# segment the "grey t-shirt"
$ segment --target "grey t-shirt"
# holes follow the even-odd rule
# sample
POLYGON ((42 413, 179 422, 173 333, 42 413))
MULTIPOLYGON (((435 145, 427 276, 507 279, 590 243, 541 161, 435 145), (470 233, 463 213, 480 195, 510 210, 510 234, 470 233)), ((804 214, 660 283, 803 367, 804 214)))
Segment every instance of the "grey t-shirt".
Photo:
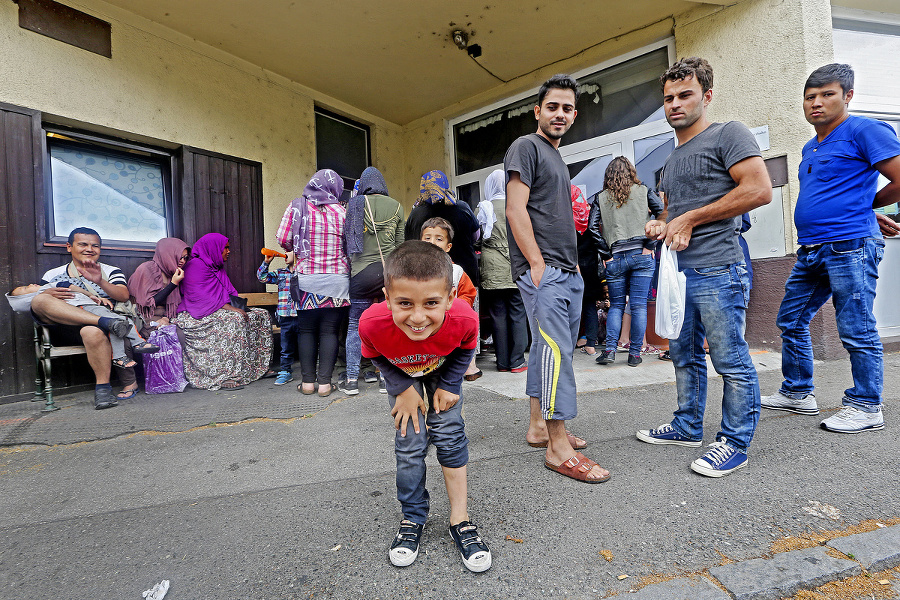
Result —
MULTIPOLYGON (((691 210, 702 207, 717 201, 737 186, 728 170, 737 163, 752 156, 761 156, 758 145, 752 133, 741 123, 732 121, 725 123, 714 123, 702 132, 684 144, 677 146, 665 163, 660 182, 659 189, 666 194, 668 201, 668 219, 671 220, 691 210)), ((738 234, 741 224, 741 216, 698 225, 694 228, 688 247, 678 253, 679 268, 702 268, 737 263, 744 259, 738 240, 738 234)))
MULTIPOLYGON (((568 168, 557 150, 548 140, 535 133, 520 137, 512 143, 505 156, 504 165, 508 180, 510 172, 517 172, 522 182, 530 188, 529 196, 526 208, 532 223, 535 240, 547 265, 554 266, 564 271, 573 272, 577 270, 577 244, 571 200, 571 185, 568 168)), ((512 274, 514 282, 531 267, 518 247, 507 218, 508 241, 511 263, 512 274)))

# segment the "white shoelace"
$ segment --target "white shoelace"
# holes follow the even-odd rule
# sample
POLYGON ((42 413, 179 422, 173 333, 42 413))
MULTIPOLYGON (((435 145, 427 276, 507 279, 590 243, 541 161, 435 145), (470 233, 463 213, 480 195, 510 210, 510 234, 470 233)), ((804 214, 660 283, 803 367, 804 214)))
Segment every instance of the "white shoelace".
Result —
POLYGON ((727 460, 734 452, 734 450, 722 442, 713 442, 703 457, 706 460, 711 462, 714 466, 718 466, 727 460))
POLYGON ((852 420, 857 414, 863 412, 858 409, 854 407, 850 406, 845 406, 832 417, 833 418, 847 421, 852 420))

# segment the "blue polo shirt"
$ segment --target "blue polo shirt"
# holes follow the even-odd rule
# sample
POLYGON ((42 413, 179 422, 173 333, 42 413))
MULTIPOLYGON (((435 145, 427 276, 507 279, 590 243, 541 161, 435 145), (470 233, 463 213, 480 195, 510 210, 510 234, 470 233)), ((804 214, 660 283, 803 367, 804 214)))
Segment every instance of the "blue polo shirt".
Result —
POLYGON ((900 141, 891 126, 883 122, 864 117, 851 115, 820 142, 814 137, 804 145, 799 170, 800 189, 794 216, 800 246, 867 237, 882 237, 872 208, 879 174, 873 165, 881 161, 900 155, 900 141))

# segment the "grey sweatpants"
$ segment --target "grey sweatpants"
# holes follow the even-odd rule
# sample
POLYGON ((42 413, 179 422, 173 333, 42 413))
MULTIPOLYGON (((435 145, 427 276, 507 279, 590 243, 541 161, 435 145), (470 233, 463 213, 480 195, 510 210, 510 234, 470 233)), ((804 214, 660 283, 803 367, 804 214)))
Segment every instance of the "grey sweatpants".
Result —
POLYGON ((127 357, 126 356, 124 339, 129 339, 130 346, 134 346, 144 341, 144 340, 139 334, 133 322, 127 317, 116 313, 104 306, 96 304, 80 306, 86 311, 99 317, 106 317, 127 320, 131 326, 129 332, 125 338, 118 337, 111 332, 109 334, 109 338, 112 349, 112 358, 115 359, 127 357))
POLYGON ((584 283, 581 274, 563 271, 555 267, 546 266, 539 288, 534 287, 530 269, 516 281, 523 299, 532 334, 532 343, 529 353, 526 392, 530 397, 540 399, 544 420, 569 420, 577 415, 575 375, 572 360, 580 322, 584 283))

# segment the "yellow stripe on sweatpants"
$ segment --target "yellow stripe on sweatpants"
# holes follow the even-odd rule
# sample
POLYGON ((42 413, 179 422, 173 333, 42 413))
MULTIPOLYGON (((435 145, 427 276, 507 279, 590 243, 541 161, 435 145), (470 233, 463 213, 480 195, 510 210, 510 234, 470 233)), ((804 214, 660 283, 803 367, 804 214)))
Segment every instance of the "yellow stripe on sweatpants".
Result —
POLYGON ((541 336, 552 351, 554 365, 549 407, 548 416, 552 416, 555 411, 555 401, 558 381, 561 363, 561 353, 559 347, 553 339, 545 333, 543 329, 538 324, 538 328, 541 336))

